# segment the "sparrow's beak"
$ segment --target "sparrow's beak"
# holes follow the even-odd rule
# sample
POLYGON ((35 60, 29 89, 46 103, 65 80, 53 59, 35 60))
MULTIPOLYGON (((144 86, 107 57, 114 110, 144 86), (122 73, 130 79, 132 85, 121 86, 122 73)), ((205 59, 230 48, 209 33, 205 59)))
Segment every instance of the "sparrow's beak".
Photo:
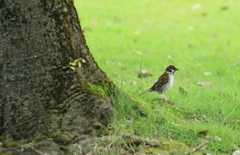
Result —
POLYGON ((177 71, 180 70, 176 68, 175 70, 177 71))

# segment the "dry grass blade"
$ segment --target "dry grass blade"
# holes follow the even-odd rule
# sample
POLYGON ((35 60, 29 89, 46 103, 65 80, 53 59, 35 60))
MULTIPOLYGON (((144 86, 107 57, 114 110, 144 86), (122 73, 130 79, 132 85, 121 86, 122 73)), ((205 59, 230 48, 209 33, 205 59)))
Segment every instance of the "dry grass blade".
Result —
POLYGON ((203 86, 212 85, 212 82, 208 81, 200 81, 202 82, 198 82, 197 85, 199 86, 203 86))
POLYGON ((36 152, 42 155, 47 155, 47 154, 40 151, 34 148, 33 146, 29 145, 27 146, 32 149, 36 152))
POLYGON ((205 142, 199 145, 195 148, 183 154, 185 155, 190 154, 196 151, 200 148, 209 143, 208 141, 206 142, 205 142))

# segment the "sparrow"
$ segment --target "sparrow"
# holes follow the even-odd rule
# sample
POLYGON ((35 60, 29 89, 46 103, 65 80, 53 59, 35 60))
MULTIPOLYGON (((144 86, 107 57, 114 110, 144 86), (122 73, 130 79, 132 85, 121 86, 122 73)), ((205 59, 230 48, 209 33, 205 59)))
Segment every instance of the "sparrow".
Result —
POLYGON ((142 95, 147 92, 151 92, 154 91, 159 93, 160 94, 160 98, 164 97, 163 96, 162 93, 165 91, 170 90, 172 88, 174 79, 174 75, 175 71, 179 70, 175 67, 176 66, 170 65, 165 69, 165 72, 160 76, 158 80, 151 88, 144 92, 139 95, 139 96, 142 95))

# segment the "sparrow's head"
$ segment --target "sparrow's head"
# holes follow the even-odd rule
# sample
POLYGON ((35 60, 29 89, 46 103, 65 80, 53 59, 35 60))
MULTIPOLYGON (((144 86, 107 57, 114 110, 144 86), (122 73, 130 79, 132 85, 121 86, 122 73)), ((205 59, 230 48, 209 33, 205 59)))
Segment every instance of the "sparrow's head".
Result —
POLYGON ((178 70, 175 66, 171 65, 169 65, 166 69, 167 72, 169 72, 173 73, 178 70))

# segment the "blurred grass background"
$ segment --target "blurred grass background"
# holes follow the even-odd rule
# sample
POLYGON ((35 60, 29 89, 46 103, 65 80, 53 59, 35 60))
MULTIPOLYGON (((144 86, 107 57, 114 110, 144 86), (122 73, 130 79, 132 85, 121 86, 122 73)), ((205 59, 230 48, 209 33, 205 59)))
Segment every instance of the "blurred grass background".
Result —
POLYGON ((127 103, 123 105, 119 103, 115 105, 123 119, 119 119, 115 125, 123 132, 135 134, 145 137, 169 137, 193 146, 197 143, 191 131, 200 131, 206 129, 211 129, 211 135, 216 135, 221 137, 223 141, 212 141, 208 146, 206 151, 215 154, 229 154, 234 150, 239 149, 240 141, 240 101, 239 97, 240 85, 240 32, 239 30, 240 20, 239 16, 240 4, 237 0, 201 0, 197 1, 193 0, 173 0, 169 1, 149 0, 128 1, 124 0, 75 0, 75 6, 78 12, 80 20, 88 45, 93 56, 99 65, 115 83, 122 89, 136 96, 151 87, 168 65, 172 64, 179 68, 179 72, 175 73, 175 78, 174 87, 169 91, 165 93, 165 96, 174 101, 183 108, 177 109, 170 106, 152 102, 152 100, 158 97, 158 93, 148 93, 140 97, 147 103, 141 106, 146 109, 148 115, 147 124, 145 119, 137 118, 129 120, 133 126, 130 129, 126 123, 126 117, 131 111, 132 107, 127 103), (146 70, 154 76, 142 79, 137 77, 139 70, 146 70), (178 91, 178 86, 182 87, 188 91, 188 97, 183 97, 178 91), (154 120, 161 117, 168 121, 162 124, 157 124, 154 120), (198 86, 197 83, 202 81, 207 81, 212 84, 205 86, 198 86), (188 119, 193 116, 200 118, 188 119))

